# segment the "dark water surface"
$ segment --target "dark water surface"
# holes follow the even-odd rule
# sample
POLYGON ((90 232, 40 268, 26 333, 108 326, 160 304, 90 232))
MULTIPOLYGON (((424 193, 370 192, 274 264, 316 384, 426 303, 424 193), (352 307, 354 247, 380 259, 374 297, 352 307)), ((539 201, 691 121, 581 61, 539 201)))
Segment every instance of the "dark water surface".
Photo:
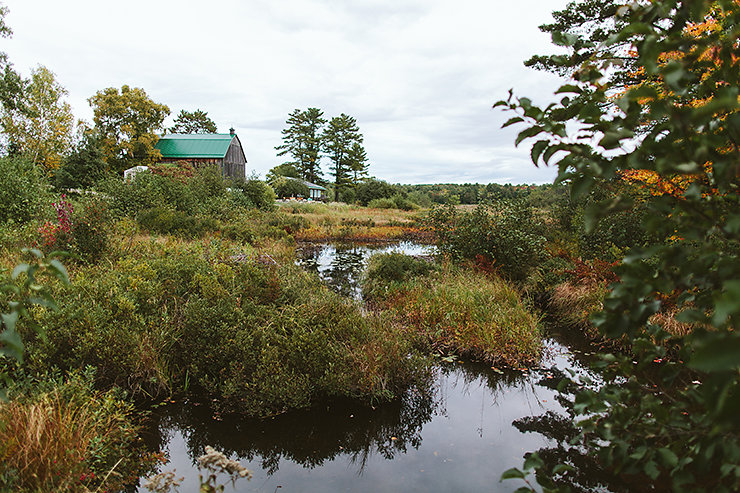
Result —
MULTIPOLYGON (((401 401, 370 408, 344 401, 307 412, 296 412, 266 420, 253 420, 214 416, 205 405, 175 404, 157 411, 151 440, 169 451, 170 461, 162 470, 174 470, 186 479, 179 491, 198 491, 198 474, 194 464, 206 445, 211 445, 247 466, 255 474, 251 481, 238 480, 235 491, 244 492, 452 492, 513 491, 524 484, 517 480, 499 482, 500 474, 509 467, 521 467, 523 454, 549 445, 547 439, 537 433, 521 433, 511 422, 523 417, 561 410, 551 389, 552 373, 547 368, 583 370, 583 366, 563 343, 547 338, 545 356, 541 368, 529 371, 495 370, 487 366, 463 362, 441 363, 436 367, 434 382, 426 389, 410 389, 401 401)), ((428 246, 409 244, 379 247, 323 246, 304 251, 301 264, 316 271, 335 289, 353 296, 358 294, 358 275, 372 251, 395 249, 417 255, 432 253, 428 246)))

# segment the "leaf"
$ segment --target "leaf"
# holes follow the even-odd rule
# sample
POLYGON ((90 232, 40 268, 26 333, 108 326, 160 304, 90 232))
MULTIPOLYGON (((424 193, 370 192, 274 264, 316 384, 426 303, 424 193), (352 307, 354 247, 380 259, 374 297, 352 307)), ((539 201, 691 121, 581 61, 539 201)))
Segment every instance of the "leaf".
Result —
POLYGON ((665 448, 660 448, 656 451, 662 462, 667 468, 675 468, 678 464, 678 456, 674 452, 669 449, 665 448))
POLYGON ((740 280, 730 280, 724 282, 722 292, 716 300, 715 305, 715 312, 712 319, 715 326, 722 326, 729 317, 736 316, 740 313, 740 280))
POLYGON ((653 461, 648 461, 644 463, 643 470, 650 478, 655 479, 661 474, 655 462, 653 461))
POLYGON ((10 331, 14 331, 20 314, 16 311, 6 314, 1 314, 0 317, 4 326, 10 331))
POLYGON ((21 263, 16 266, 13 270, 11 276, 13 280, 17 279, 20 274, 28 271, 29 267, 30 267, 29 264, 25 263, 21 263))
POLYGON ((23 361, 23 352, 24 348, 22 340, 19 334, 14 330, 4 330, 0 335, 0 341, 3 345, 0 348, 0 355, 5 355, 15 359, 22 363, 23 361))
POLYGON ((554 466, 552 470, 553 474, 562 474, 562 473, 575 470, 573 466, 566 464, 556 464, 558 465, 554 466))
POLYGON ((528 471, 533 469, 537 469, 543 467, 544 463, 537 453, 531 453, 526 457, 523 465, 524 469, 528 471))
POLYGON ((562 86, 555 92, 555 94, 568 93, 574 93, 581 94, 583 91, 579 86, 571 84, 566 84, 562 86))
POLYGON ((57 277, 65 284, 69 284, 69 276, 67 271, 63 264, 57 259, 54 259, 49 262, 50 267, 57 273, 57 277))
POLYGON ((707 335, 695 344, 696 349, 689 363, 689 367, 706 372, 711 372, 733 370, 740 368, 740 336, 736 333, 722 333, 716 334, 709 341, 705 340, 710 337, 707 335))
POLYGON ((524 479, 526 475, 520 470, 517 468, 510 468, 502 473, 500 480, 513 479, 517 478, 520 479, 524 479))
POLYGON ((540 156, 550 143, 548 140, 540 140, 533 145, 531 152, 531 157, 534 164, 538 167, 538 161, 540 156))
POLYGON ((520 132, 517 137, 515 142, 515 146, 517 146, 524 140, 532 137, 544 131, 543 127, 538 126, 534 126, 520 132))
POLYGON ((501 128, 504 128, 517 123, 525 121, 524 120, 524 119, 520 117, 513 117, 508 120, 503 124, 501 128))

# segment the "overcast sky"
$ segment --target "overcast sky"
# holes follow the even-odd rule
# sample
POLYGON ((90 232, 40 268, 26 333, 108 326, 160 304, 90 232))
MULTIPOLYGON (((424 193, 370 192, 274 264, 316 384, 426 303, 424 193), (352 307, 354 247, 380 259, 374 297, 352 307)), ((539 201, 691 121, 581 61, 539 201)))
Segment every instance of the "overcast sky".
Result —
POLYGON ((4 0, 10 11, 6 19, 15 34, 0 44, 16 68, 26 76, 38 63, 49 67, 67 90, 76 118, 91 120, 92 112, 86 100, 100 89, 125 85, 143 88, 154 101, 168 105, 172 113, 167 123, 181 110, 206 110, 223 134, 233 125, 245 148, 249 169, 262 175, 282 161, 275 153, 287 115, 295 108, 319 107, 329 119, 343 112, 357 118, 371 165, 370 174, 394 183, 539 183, 552 182, 556 170, 535 168, 528 159, 529 148, 513 146, 516 129, 499 129, 509 115, 491 108, 494 102, 505 97, 509 88, 540 102, 548 101, 559 81, 554 76, 528 69, 521 63, 533 54, 553 52, 550 39, 536 28, 551 19, 551 11, 563 8, 567 0, 234 0, 202 1, 4 0))

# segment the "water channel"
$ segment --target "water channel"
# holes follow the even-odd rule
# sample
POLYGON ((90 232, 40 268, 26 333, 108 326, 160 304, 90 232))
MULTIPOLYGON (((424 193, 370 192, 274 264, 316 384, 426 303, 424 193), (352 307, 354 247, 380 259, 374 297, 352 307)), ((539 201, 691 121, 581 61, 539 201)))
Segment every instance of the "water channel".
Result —
MULTIPOLYGON (((178 476, 186 476, 180 491, 198 491, 198 476, 195 461, 206 445, 211 445, 247 466, 254 474, 252 481, 239 480, 234 491, 247 492, 375 492, 379 491, 424 492, 480 492, 513 491, 524 484, 517 480, 499 481, 501 473, 508 468, 521 466, 523 453, 552 445, 545 437, 536 433, 522 433, 513 423, 516 419, 562 410, 552 389, 552 371, 571 369, 585 371, 577 352, 555 338, 546 338, 545 356, 540 368, 527 371, 493 369, 487 366, 460 361, 449 363, 440 362, 435 369, 435 382, 431 389, 411 389, 400 401, 372 408, 363 407, 349 402, 336 402, 328 407, 293 413, 266 420, 250 420, 213 416, 204 404, 174 404, 155 413, 156 425, 153 441, 169 453, 170 460, 162 470, 176 469, 178 476)), ((410 243, 402 243, 388 246, 319 245, 303 247, 299 262, 307 269, 316 271, 332 289, 353 297, 359 297, 359 276, 370 255, 377 252, 398 251, 414 255, 431 255, 431 247, 410 243)))

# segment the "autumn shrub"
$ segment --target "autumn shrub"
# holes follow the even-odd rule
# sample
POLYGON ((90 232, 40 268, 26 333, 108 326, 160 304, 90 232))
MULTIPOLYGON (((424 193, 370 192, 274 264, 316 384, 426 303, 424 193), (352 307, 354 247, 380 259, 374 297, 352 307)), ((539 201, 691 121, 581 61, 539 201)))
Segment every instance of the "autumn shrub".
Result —
POLYGON ((93 262, 98 261, 107 248, 109 239, 108 205, 106 201, 97 197, 89 197, 81 200, 72 218, 72 234, 74 242, 74 252, 83 260, 93 262))
POLYGON ((148 470, 152 464, 151 458, 146 456, 138 436, 138 428, 135 423, 133 406, 123 400, 121 394, 115 390, 104 392, 94 390, 94 372, 89 370, 84 373, 73 372, 65 378, 57 376, 14 389, 11 401, 0 404, 0 487, 5 491, 60 491, 85 492, 97 489, 115 491, 133 483, 140 474, 148 470))
POLYGON ((390 280, 384 290, 379 283, 372 282, 367 295, 377 308, 390 314, 397 320, 419 332, 428 342, 432 348, 445 352, 450 351, 489 363, 519 366, 537 361, 540 353, 541 340, 538 317, 527 307, 516 287, 501 278, 458 267, 448 263, 439 271, 427 276, 411 276, 400 283, 394 280, 392 275, 387 276, 390 280))

